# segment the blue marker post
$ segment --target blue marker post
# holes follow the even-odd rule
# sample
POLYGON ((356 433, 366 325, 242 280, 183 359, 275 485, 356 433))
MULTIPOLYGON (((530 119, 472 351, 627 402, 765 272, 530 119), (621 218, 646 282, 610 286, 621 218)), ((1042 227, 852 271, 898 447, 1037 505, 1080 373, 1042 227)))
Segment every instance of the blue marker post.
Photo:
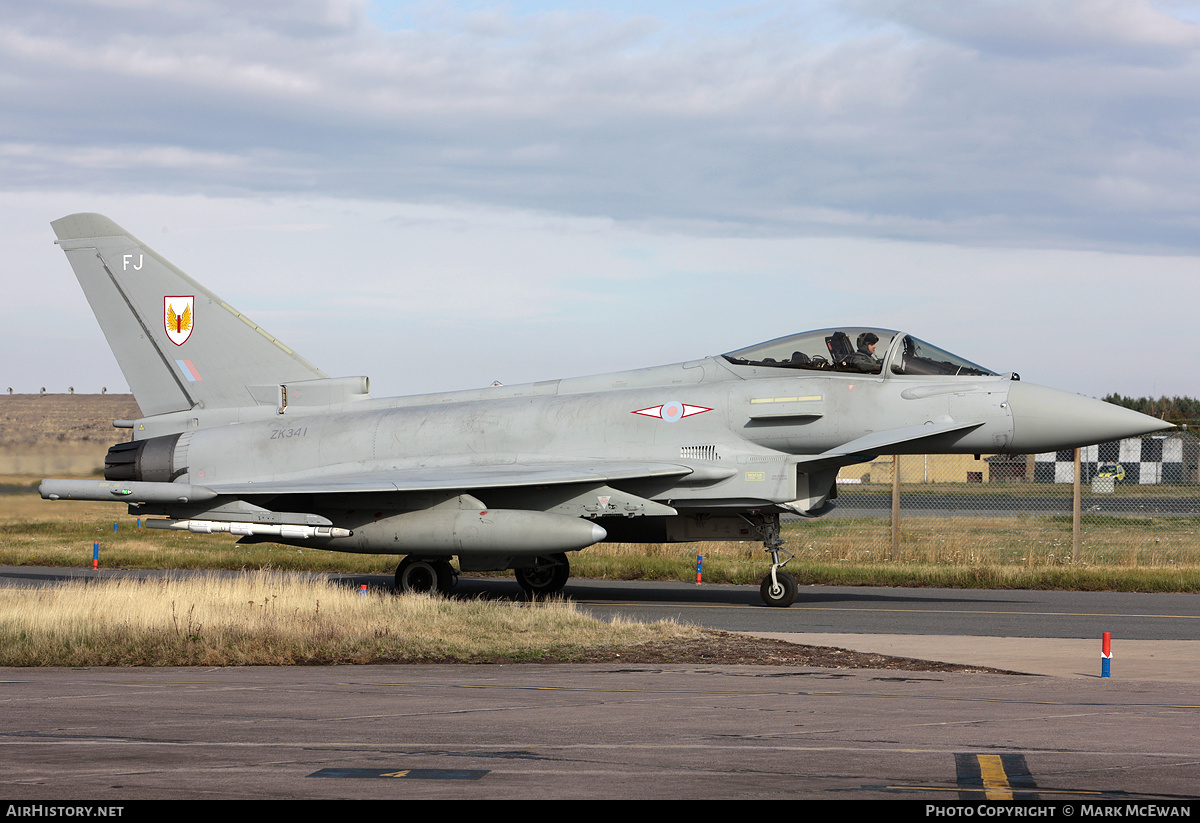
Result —
POLYGON ((93 542, 93 570, 98 570, 99 546, 100 546, 99 542, 93 542))
POLYGON ((360 597, 365 597, 368 592, 368 584, 360 584, 360 589, 359 591, 360 597))
POLYGON ((1101 678, 1111 678, 1111 633, 1104 631, 1102 643, 1102 667, 1101 678))
POLYGON ((699 585, 702 583, 702 570, 703 558, 702 554, 697 556, 696 579, 696 584, 699 585))

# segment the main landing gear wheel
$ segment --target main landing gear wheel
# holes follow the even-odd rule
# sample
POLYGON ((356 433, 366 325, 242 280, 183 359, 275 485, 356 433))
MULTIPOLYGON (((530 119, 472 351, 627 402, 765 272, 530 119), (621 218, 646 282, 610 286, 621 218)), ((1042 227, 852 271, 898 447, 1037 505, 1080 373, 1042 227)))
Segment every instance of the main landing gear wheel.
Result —
POLYGON ((769 573, 763 580, 760 587, 761 598, 767 606, 782 607, 788 607, 794 602, 797 596, 798 588, 796 581, 789 573, 776 570, 774 581, 769 573))
POLYGON ((407 557, 399 564, 395 576, 395 588, 397 592, 406 593, 414 592, 425 593, 436 591, 443 594, 448 593, 456 583, 456 575, 449 561, 444 559, 422 559, 407 557))
POLYGON ((532 598, 542 598, 560 593, 568 580, 570 572, 569 561, 564 553, 536 557, 534 566, 514 569, 517 582, 526 594, 532 598))

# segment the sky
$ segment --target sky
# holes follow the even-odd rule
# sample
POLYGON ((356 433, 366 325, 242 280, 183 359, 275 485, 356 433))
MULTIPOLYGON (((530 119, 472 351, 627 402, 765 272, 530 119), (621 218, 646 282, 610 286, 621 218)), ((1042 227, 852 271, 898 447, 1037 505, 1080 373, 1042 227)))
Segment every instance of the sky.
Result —
POLYGON ((0 8, 0 391, 127 391, 127 387, 48 224, 73 212, 102 212, 332 376, 367 374, 378 397, 550 379, 697 359, 791 333, 843 324, 901 329, 997 371, 1086 395, 1200 395, 1193 329, 1200 318, 1200 0, 814 0, 810 2, 418 2, 346 0, 42 0, 0 8))

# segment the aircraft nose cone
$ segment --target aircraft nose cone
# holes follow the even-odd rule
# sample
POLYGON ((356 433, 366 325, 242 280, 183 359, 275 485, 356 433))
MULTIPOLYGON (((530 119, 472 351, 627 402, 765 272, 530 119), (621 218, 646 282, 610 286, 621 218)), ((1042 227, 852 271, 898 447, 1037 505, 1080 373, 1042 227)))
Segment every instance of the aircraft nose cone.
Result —
POLYGON ((1172 424, 1116 405, 1054 389, 1021 382, 1015 382, 1010 385, 1008 399, 1013 421, 1013 439, 1009 449, 1016 453, 1041 453, 1068 449, 1132 437, 1173 428, 1172 424))

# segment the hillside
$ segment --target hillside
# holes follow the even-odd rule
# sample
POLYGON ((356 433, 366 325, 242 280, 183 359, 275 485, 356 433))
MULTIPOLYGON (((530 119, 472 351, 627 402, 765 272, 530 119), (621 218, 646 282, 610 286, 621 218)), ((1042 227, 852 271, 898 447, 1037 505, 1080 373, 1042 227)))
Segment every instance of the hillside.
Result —
POLYGON ((106 451, 112 444, 129 439, 129 431, 112 428, 113 419, 138 419, 141 413, 132 395, 47 394, 43 395, 0 395, 0 475, 48 475, 87 476, 101 470, 106 451))

